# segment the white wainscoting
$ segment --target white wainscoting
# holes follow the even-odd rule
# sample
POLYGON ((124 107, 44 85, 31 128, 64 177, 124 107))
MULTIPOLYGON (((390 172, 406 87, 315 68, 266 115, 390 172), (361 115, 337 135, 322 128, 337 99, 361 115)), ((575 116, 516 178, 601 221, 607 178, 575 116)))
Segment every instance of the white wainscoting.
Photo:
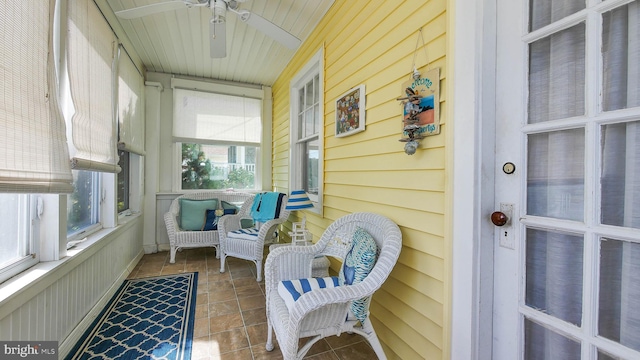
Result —
POLYGON ((68 352, 112 294, 121 284, 143 255, 142 238, 143 228, 142 217, 138 216, 113 229, 104 229, 95 235, 95 239, 90 238, 84 248, 69 251, 71 256, 56 262, 42 263, 31 269, 24 277, 35 278, 0 304, 0 339, 6 341, 58 341, 60 348, 59 354, 61 358, 68 352))

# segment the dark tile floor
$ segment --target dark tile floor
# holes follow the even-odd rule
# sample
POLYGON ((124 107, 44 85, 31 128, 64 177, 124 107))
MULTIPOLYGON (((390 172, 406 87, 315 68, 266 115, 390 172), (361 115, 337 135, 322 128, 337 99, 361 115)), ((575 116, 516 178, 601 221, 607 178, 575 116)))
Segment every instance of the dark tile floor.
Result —
MULTIPOLYGON (((138 278, 186 272, 198 272, 197 303, 192 360, 218 359, 233 360, 282 359, 282 355, 277 345, 271 353, 265 350, 267 331, 265 308, 264 281, 257 283, 255 276, 255 266, 252 262, 228 257, 226 273, 220 273, 220 260, 216 259, 214 248, 186 249, 176 255, 176 264, 169 264, 169 252, 144 255, 129 277, 138 278)), ((304 359, 325 360, 341 360, 376 359, 376 355, 366 341, 359 335, 342 334, 321 340, 312 347, 304 359)))

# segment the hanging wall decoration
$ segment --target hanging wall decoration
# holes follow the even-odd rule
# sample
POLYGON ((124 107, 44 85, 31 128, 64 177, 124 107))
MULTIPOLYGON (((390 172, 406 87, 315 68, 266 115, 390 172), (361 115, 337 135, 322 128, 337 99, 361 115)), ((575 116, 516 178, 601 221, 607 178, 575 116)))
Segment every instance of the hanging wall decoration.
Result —
MULTIPOLYGON (((422 76, 415 67, 415 51, 413 71, 411 75, 411 80, 401 84, 405 95, 397 99, 402 102, 403 107, 402 124, 402 138, 398 141, 405 142, 405 153, 412 155, 416 152, 420 140, 427 136, 440 134, 439 111, 439 68, 429 70, 422 76)), ((422 38, 422 29, 420 29, 420 38, 422 38)))
POLYGON ((335 137, 341 137, 348 136, 365 130, 365 87, 364 84, 351 89, 345 93, 336 100, 335 137))

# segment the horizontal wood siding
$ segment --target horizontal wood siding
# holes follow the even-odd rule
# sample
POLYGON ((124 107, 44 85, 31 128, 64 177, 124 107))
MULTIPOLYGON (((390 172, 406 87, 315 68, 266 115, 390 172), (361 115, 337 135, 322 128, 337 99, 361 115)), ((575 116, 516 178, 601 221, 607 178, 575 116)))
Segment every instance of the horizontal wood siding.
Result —
POLYGON ((324 48, 324 203, 322 216, 307 212, 307 223, 316 240, 331 222, 342 215, 359 211, 373 211, 388 216, 400 226, 403 234, 403 250, 397 265, 382 289, 375 294, 371 307, 374 325, 389 359, 440 359, 449 352, 444 348, 449 328, 445 314, 449 314, 446 294, 448 242, 445 238, 446 180, 445 165, 447 120, 446 103, 446 0, 414 1, 381 0, 361 1, 336 0, 329 12, 310 36, 273 87, 273 184, 278 191, 289 192, 289 82, 319 49, 324 48), (440 67, 440 108, 441 134, 423 139, 415 156, 404 154, 404 143, 400 142, 402 107, 397 98, 403 96, 402 84, 410 79, 415 50, 415 66, 422 72, 440 67), (361 84, 366 85, 366 130, 350 137, 335 138, 335 100, 346 91, 361 84), (419 28, 423 31, 424 45, 419 41, 419 28))

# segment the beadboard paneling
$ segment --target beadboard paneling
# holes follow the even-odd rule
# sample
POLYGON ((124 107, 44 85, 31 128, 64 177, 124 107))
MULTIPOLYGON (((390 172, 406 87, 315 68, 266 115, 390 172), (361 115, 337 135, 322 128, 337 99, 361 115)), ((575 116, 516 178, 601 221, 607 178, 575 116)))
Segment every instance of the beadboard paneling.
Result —
POLYGON ((94 307, 107 293, 111 288, 119 286, 118 282, 122 282, 142 256, 142 217, 138 217, 112 231, 102 231, 109 234, 63 262, 23 290, 0 304, 0 339, 8 341, 58 341, 61 348, 69 350, 75 339, 65 340, 72 332, 82 334, 76 327, 81 323, 94 307))

